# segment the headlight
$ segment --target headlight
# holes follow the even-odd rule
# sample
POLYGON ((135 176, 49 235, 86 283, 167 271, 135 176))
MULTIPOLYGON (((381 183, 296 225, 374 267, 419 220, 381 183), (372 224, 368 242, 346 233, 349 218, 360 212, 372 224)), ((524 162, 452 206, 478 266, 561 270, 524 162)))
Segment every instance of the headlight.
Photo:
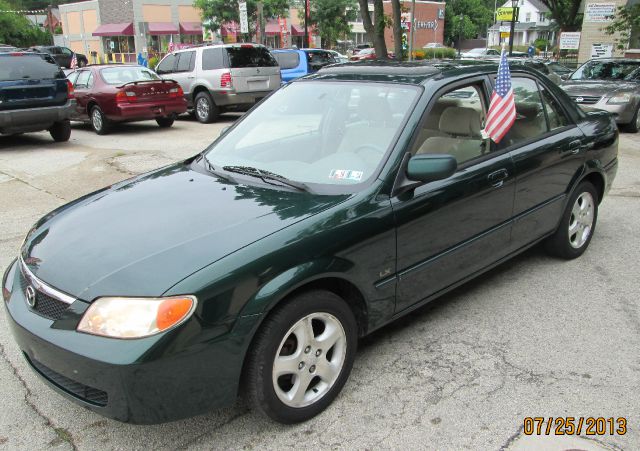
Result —
POLYGON ((150 336, 172 328, 182 323, 192 315, 198 300, 193 296, 177 296, 164 298, 140 298, 108 297, 100 298, 93 302, 83 316, 77 328, 79 332, 116 338, 138 338, 150 336))
POLYGON ((16 260, 13 260, 5 272, 2 279, 2 296, 4 301, 8 302, 11 295, 14 278, 15 274, 15 270, 17 266, 16 264, 16 260))
POLYGON ((609 104, 620 104, 629 103, 631 100, 631 94, 627 93, 623 94, 618 94, 611 97, 607 102, 609 104))

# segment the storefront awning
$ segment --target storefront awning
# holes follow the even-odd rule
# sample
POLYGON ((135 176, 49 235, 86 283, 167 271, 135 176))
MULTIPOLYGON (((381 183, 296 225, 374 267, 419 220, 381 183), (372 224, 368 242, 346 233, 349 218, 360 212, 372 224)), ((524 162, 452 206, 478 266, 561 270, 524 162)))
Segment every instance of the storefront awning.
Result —
POLYGON ((134 34, 133 23, 119 23, 115 24, 103 24, 99 26, 92 34, 94 36, 133 36, 134 34))
POLYGON ((170 22, 148 22, 148 33, 151 35, 164 35, 179 34, 179 30, 177 26, 170 22))
POLYGON ((291 27, 291 35, 294 36, 304 36, 304 26, 303 26, 292 24, 291 27))
POLYGON ((202 35, 202 24, 199 22, 180 22, 180 34, 189 35, 202 35))
POLYGON ((275 22, 267 22, 265 28, 265 34, 268 36, 278 35, 282 32, 278 23, 274 21, 275 22))

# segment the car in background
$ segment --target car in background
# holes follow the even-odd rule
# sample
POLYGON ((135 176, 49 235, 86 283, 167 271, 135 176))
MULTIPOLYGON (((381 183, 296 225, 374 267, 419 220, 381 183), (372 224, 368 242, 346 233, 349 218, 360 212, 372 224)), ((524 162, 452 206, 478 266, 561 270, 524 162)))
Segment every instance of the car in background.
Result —
POLYGON ((433 42, 425 44, 422 48, 425 49, 444 48, 446 47, 441 43, 433 42))
POLYGON ((0 44, 0 53, 9 52, 13 52, 18 50, 15 46, 3 44, 0 44))
POLYGON ((584 110, 594 110, 599 109, 609 111, 623 130, 633 133, 640 131, 640 60, 619 58, 600 58, 587 61, 574 72, 565 82, 561 84, 561 88, 584 110))
POLYGON ((47 54, 39 54, 31 52, 0 52, 0 134, 16 134, 48 130, 52 138, 57 142, 69 141, 71 132, 69 119, 75 106, 73 88, 55 61, 47 54))
POLYGON ((76 54, 77 67, 85 67, 88 63, 87 57, 83 54, 73 52, 71 49, 61 46, 35 46, 30 49, 40 53, 47 53, 51 55, 60 67, 67 68, 67 69, 71 68, 71 64, 74 53, 76 54))
POLYGON ((339 63, 344 63, 349 61, 349 57, 334 50, 327 50, 333 57, 336 62, 339 63))
POLYGON ((556 74, 560 77, 564 79, 568 77, 574 70, 563 65, 555 61, 548 60, 543 62, 547 67, 550 71, 556 74))
POLYGON ((352 50, 352 55, 356 55, 365 49, 372 48, 372 45, 367 43, 365 44, 359 44, 355 46, 352 50))
POLYGON ((186 49, 167 54, 156 67, 156 71, 161 77, 177 81, 181 86, 189 108, 200 123, 209 123, 215 121, 222 112, 229 111, 245 111, 282 85, 278 63, 264 45, 239 43, 211 45, 186 49))
POLYGON ((491 58, 500 57, 500 51, 490 48, 475 48, 461 53, 461 58, 470 59, 484 59, 491 58))
MULTIPOLYGON (((550 70, 549 66, 542 61, 536 60, 532 58, 517 58, 510 57, 508 59, 510 66, 517 65, 523 65, 529 67, 538 71, 548 77, 552 81, 557 84, 562 83, 562 78, 556 73, 550 70)), ((497 57, 496 62, 500 59, 497 57)))
POLYGON ((280 49, 271 51, 272 55, 279 62, 282 84, 287 83, 297 78, 316 72, 323 67, 329 64, 333 64, 338 62, 330 51, 319 49, 280 49))
POLYGON ((162 129, 172 126, 176 116, 187 112, 187 105, 182 89, 178 83, 172 80, 162 79, 152 70, 142 65, 93 65, 78 70, 70 74, 68 78, 73 83, 77 105, 72 117, 74 121, 90 122, 93 129, 99 135, 107 134, 115 123, 151 120, 155 120, 162 129))

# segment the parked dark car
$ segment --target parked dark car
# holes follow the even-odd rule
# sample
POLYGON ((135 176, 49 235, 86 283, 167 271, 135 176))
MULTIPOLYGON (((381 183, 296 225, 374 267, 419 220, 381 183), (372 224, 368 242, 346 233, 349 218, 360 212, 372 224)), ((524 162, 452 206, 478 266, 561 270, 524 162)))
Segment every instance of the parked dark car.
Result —
MULTIPOLYGON (((61 46, 36 46, 31 49, 40 53, 48 53, 53 57, 60 67, 67 68, 71 68, 71 63, 74 53, 71 49, 61 46)), ((88 63, 87 57, 83 54, 75 53, 78 67, 85 67, 88 63)))
POLYGON ((109 133, 115 123, 154 120, 161 128, 172 127, 176 116, 187 112, 187 105, 181 86, 175 81, 161 78, 152 70, 142 66, 132 65, 92 65, 69 74, 68 78, 74 85, 77 106, 71 120, 89 122, 96 133, 101 135, 109 133))
POLYGON ((3 293, 8 325, 29 365, 60 394, 102 415, 133 423, 154 423, 185 417, 233 402, 239 393, 246 394, 253 407, 278 421, 290 423, 307 420, 327 407, 344 386, 352 366, 359 339, 540 242, 559 258, 572 259, 584 253, 593 237, 599 206, 617 171, 618 130, 607 112, 583 113, 556 85, 521 65, 512 70, 517 119, 499 145, 483 138, 482 129, 497 69, 495 64, 438 67, 415 63, 364 62, 329 66, 312 75, 285 85, 240 119, 203 152, 184 161, 120 182, 58 208, 37 222, 29 232, 18 256, 4 274, 3 293))
POLYGON ((300 77, 316 72, 323 67, 329 64, 334 64, 338 62, 332 53, 326 50, 318 49, 280 49, 271 51, 280 68, 282 83, 283 84, 300 77))
POLYGON ((71 132, 69 118, 75 107, 75 103, 73 99, 73 88, 53 59, 48 54, 38 54, 29 52, 0 53, 0 134, 17 134, 21 133, 48 130, 54 140, 59 142, 68 140, 71 132))
POLYGON ((626 131, 636 134, 640 129, 640 60, 616 58, 608 59, 593 59, 586 62, 575 71, 561 86, 580 107, 586 110, 605 110, 611 113, 619 125, 626 131))

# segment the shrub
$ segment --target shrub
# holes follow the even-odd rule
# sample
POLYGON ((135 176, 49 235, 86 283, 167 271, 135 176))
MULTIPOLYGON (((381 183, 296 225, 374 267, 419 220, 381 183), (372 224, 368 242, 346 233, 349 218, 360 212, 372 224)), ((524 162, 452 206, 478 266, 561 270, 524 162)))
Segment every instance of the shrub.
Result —
POLYGON ((423 58, 415 58, 418 59, 448 59, 455 58, 457 54, 457 50, 452 48, 446 47, 443 48, 425 49, 415 52, 422 52, 423 58))
POLYGON ((153 56, 149 58, 148 63, 148 67, 154 70, 159 62, 159 57, 157 56, 153 56))

